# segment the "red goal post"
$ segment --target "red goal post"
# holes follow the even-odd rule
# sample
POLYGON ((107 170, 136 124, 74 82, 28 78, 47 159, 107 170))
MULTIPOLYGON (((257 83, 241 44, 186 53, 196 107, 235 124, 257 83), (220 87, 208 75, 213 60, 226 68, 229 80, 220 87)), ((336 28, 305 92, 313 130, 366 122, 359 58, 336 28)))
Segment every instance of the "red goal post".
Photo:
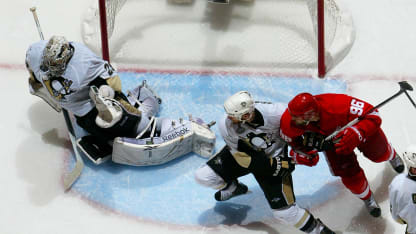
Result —
MULTIPOLYGON (((270 33, 284 37, 275 42, 277 46, 286 47, 283 52, 270 46, 263 51, 272 51, 279 60, 279 62, 270 62, 271 66, 277 67, 282 66, 282 68, 289 67, 296 70, 297 66, 303 69, 316 69, 318 77, 324 77, 326 73, 342 60, 350 50, 355 38, 355 31, 350 14, 339 6, 335 0, 276 0, 280 5, 273 10, 282 10, 282 12, 277 12, 275 16, 270 16, 276 18, 275 27, 269 27, 270 33), (293 23, 288 19, 288 15, 294 18, 293 23), (284 14, 286 10, 291 12, 287 15, 284 14), (298 40, 300 44, 296 44, 298 40)), ((123 6, 132 2, 137 5, 140 4, 144 5, 147 1, 129 0, 98 0, 98 3, 93 14, 98 19, 95 27, 99 28, 95 34, 100 34, 101 44, 97 43, 97 38, 92 40, 91 28, 93 28, 92 19, 84 20, 83 38, 86 44, 96 50, 101 50, 104 59, 110 60, 111 44, 109 47, 109 42, 113 33, 118 26, 126 23, 118 23, 118 13, 122 14, 123 6)), ((252 22, 257 23, 262 27, 261 23, 262 17, 253 18, 246 19, 248 23, 252 22)), ((267 4, 271 4, 266 0, 254 0, 256 5, 267 4)), ((195 1, 206 2, 206 0, 192 0, 195 1)), ((271 60, 275 60, 273 56, 269 56, 271 60)), ((86 18, 91 18, 91 12, 86 18)), ((241 37, 243 37, 250 34, 242 34, 241 37)), ((128 59, 129 63, 134 59, 128 59)), ((176 1, 174 0, 163 0, 166 1, 176 1)), ((261 42, 258 44, 267 44, 261 42)))

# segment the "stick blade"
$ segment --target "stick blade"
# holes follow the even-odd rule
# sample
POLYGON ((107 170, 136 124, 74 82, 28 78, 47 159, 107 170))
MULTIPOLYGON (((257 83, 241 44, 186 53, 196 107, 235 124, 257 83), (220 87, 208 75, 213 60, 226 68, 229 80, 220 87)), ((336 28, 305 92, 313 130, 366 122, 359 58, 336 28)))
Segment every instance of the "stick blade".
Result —
POLYGON ((400 86, 400 87, 402 90, 406 90, 413 91, 413 87, 406 81, 400 81, 402 82, 398 82, 400 86))
POLYGON ((69 190, 77 179, 78 179, 81 174, 82 171, 84 167, 84 165, 83 161, 80 161, 78 160, 73 170, 68 174, 64 177, 64 187, 65 191, 69 190))

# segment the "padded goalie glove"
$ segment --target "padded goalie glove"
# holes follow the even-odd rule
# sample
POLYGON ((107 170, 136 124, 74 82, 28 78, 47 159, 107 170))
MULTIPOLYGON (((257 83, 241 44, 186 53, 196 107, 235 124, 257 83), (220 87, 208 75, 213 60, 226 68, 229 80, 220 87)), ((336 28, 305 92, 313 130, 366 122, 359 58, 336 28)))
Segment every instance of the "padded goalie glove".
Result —
POLYGON ((314 166, 318 163, 319 159, 319 155, 317 150, 311 150, 307 152, 302 152, 291 149, 289 155, 293 158, 297 165, 298 164, 305 165, 310 167, 314 166))
POLYGON ((111 87, 106 85, 102 85, 99 89, 95 86, 91 86, 90 89, 89 95, 92 100, 93 101, 98 112, 96 119, 96 123, 99 127, 104 128, 109 128, 115 125, 122 117, 123 112, 121 107, 119 103, 114 98, 115 92, 111 87))
POLYGON ((343 131, 337 134, 333 140, 335 144, 334 146, 337 154, 348 154, 352 152, 363 140, 363 138, 359 130, 353 126, 348 128, 347 128, 343 131))

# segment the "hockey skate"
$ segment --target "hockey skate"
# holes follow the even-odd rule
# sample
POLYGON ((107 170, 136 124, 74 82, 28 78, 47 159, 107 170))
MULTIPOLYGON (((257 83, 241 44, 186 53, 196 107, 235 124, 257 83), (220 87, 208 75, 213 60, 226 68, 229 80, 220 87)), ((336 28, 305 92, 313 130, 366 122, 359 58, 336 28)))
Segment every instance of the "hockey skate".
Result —
POLYGON ((236 180, 234 180, 230 183, 224 188, 220 190, 215 193, 215 199, 218 201, 224 201, 228 200, 233 197, 247 193, 248 189, 248 187, 242 183, 240 183, 236 180))
POLYGON ((396 153, 396 157, 388 162, 390 163, 390 164, 397 173, 402 173, 404 170, 404 165, 403 161, 399 155, 397 154, 396 153))
POLYGON ((105 162, 111 158, 112 149, 111 145, 106 142, 103 140, 95 136, 91 135, 87 135, 82 137, 77 140, 77 146, 94 164, 98 165, 105 162))
POLYGON ((379 206, 374 198, 373 194, 372 193, 370 199, 364 200, 364 202, 369 213, 374 217, 379 217, 381 214, 381 210, 379 206))

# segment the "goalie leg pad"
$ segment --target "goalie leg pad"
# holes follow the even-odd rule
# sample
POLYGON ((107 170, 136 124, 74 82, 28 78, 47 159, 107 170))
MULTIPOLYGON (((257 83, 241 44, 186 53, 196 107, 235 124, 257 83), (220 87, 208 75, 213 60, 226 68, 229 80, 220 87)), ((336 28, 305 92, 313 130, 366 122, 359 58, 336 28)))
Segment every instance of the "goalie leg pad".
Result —
MULTIPOLYGON (((142 139, 117 137, 114 141, 113 148, 112 160, 117 163, 138 166, 159 165, 175 159, 192 151, 193 137, 194 133, 189 122, 184 122, 180 124, 171 125, 172 120, 168 119, 164 119, 164 121, 167 125, 172 126, 171 131, 168 132, 156 137, 150 137, 142 139)), ((170 129, 166 126, 167 129, 170 129)))
POLYGON ((194 131, 193 144, 193 152, 194 152, 201 156, 206 158, 210 158, 213 154, 215 147, 216 137, 214 132, 208 128, 194 122, 191 122, 193 133, 194 131))
POLYGON ((181 124, 185 125, 190 124, 190 128, 194 134, 193 135, 192 151, 203 157, 208 158, 212 156, 214 152, 216 139, 215 133, 208 127, 202 123, 198 123, 192 120, 190 121, 184 120, 174 121, 170 119, 165 118, 160 121, 161 125, 160 127, 161 131, 161 135, 166 138, 167 137, 173 137, 178 134, 174 130, 178 124, 181 125, 181 124), (172 136, 169 132, 175 132, 172 136))
POLYGON ((112 147, 104 140, 92 135, 88 135, 81 138, 77 140, 77 145, 80 150, 94 163, 98 165, 110 159, 112 151, 112 147))
POLYGON ((162 164, 193 151, 203 156, 210 157, 214 149, 215 141, 215 135, 212 131, 205 127, 190 121, 182 120, 176 121, 171 119, 163 118, 158 120, 152 128, 153 129, 160 129, 160 136, 151 135, 151 137, 141 139, 122 137, 124 138, 119 137, 114 140, 112 159, 114 162, 124 164, 136 166, 142 166, 162 164))
POLYGON ((135 106, 137 108, 142 112, 147 114, 149 116, 156 116, 159 111, 161 102, 162 102, 161 98, 157 95, 157 93, 150 88, 144 80, 143 83, 135 88, 131 90, 128 91, 128 95, 127 97, 131 105, 135 106))

